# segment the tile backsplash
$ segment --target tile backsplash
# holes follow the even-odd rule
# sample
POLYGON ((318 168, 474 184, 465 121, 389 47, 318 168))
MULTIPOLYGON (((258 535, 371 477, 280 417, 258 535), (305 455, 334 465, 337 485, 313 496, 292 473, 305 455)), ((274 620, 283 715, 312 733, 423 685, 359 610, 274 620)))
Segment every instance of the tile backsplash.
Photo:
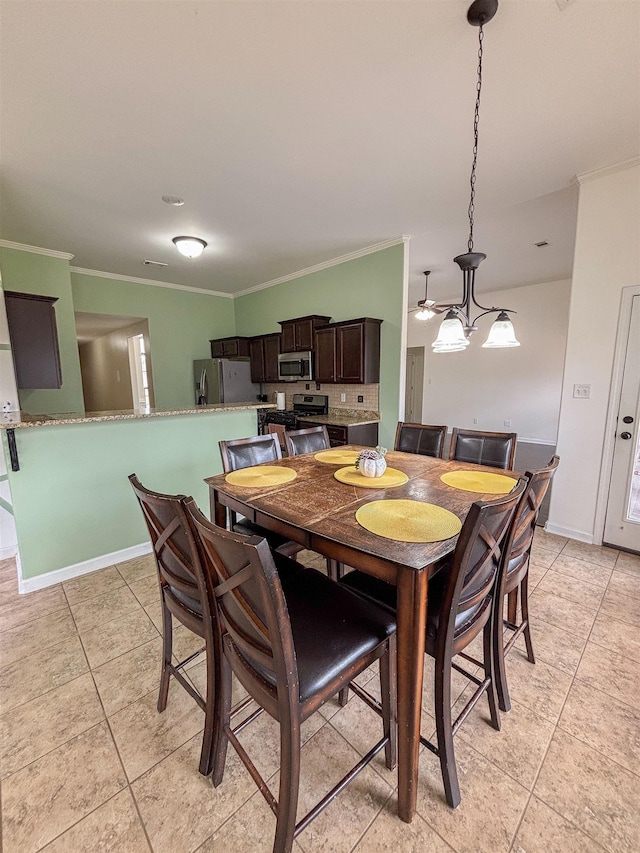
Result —
POLYGON ((322 384, 317 391, 315 382, 287 382, 285 383, 267 383, 263 385, 263 391, 267 396, 268 402, 275 402, 276 392, 284 392, 286 396, 286 408, 291 409, 293 405, 293 394, 301 393, 320 394, 328 395, 329 400, 328 404, 330 409, 346 409, 354 411, 366 411, 379 412, 379 384, 358 385, 322 384), (363 397, 362 402, 357 399, 363 397), (345 400, 340 399, 345 395, 345 400))

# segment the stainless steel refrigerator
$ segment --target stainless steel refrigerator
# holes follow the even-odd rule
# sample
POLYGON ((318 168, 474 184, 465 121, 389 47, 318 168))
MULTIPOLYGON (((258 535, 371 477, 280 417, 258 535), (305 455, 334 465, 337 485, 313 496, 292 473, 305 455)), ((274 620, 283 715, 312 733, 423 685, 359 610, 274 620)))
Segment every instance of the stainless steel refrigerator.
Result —
POLYGON ((195 401, 197 405, 204 405, 218 403, 245 402, 255 402, 260 392, 260 385, 251 381, 250 370, 250 362, 246 360, 215 359, 194 360, 194 375, 195 401))

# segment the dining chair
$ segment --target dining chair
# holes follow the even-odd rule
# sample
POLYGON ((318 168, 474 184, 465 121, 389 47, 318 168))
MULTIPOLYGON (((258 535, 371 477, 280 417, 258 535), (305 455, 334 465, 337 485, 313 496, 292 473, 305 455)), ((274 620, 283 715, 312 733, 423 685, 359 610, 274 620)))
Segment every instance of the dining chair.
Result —
POLYGON ((230 741, 277 818, 273 853, 290 853, 294 839, 337 795, 383 748, 387 767, 392 770, 396 762, 395 671, 395 617, 368 603, 337 583, 310 569, 279 573, 265 539, 243 536, 212 525, 191 500, 186 503, 208 587, 208 597, 215 609, 215 624, 222 653, 219 659, 221 688, 216 695, 213 783, 217 788, 223 781, 227 746, 230 741), (300 774, 301 724, 345 685, 375 661, 380 661, 381 704, 360 687, 355 691, 383 718, 383 736, 356 766, 296 824, 300 774), (260 707, 248 718, 249 722, 265 711, 280 724, 280 781, 277 801, 236 736, 248 721, 232 729, 229 715, 232 672, 260 707))
POLYGON ((282 424, 277 424, 269 423, 267 426, 269 433, 276 435, 281 451, 281 452, 286 449, 285 438, 286 427, 282 424))
MULTIPOLYGON (((493 641, 496 613, 493 600, 500 587, 501 549, 516 507, 526 486, 523 478, 511 492, 492 501, 473 503, 462 527, 453 555, 440 563, 437 571, 429 582, 425 636, 426 641, 425 652, 435 659, 434 691, 437 741, 435 745, 421 735, 420 741, 439 758, 445 793, 448 804, 455 809, 461 800, 455 757, 453 738, 462 723, 483 694, 487 694, 492 726, 501 729, 494 672, 493 641), (452 668, 476 685, 476 689, 456 719, 452 720, 451 693, 452 668), (482 632, 483 639, 483 660, 477 660, 463 651, 482 632), (483 669, 480 678, 453 660, 456 655, 483 669)), ((390 615, 396 612, 396 587, 357 570, 346 575, 340 583, 371 601, 387 608, 390 615)))
POLYGON ((328 432, 326 426, 321 425, 297 430, 286 431, 284 435, 285 445, 288 455, 293 456, 308 453, 321 451, 330 448, 330 442, 328 432))
POLYGON ((490 432, 453 428, 449 454, 449 459, 509 470, 513 470, 517 443, 517 433, 490 432))
MULTIPOLYGON (((218 441, 224 474, 248 467, 281 460, 282 456, 278 435, 274 433, 238 439, 218 441)), ((243 517, 238 521, 237 513, 228 509, 228 524, 229 528, 245 535, 257 535, 267 539, 271 548, 292 557, 304 547, 260 526, 243 517)))
POLYGON ((393 450, 439 458, 443 457, 447 428, 445 424, 437 426, 404 422, 398 422, 393 450))
POLYGON ((505 658, 519 637, 524 635, 528 660, 533 664, 535 659, 531 637, 528 603, 528 585, 530 554, 540 507, 560 461, 555 454, 547 467, 532 472, 528 470, 524 475, 528 483, 514 514, 506 539, 502 555, 503 567, 501 572, 502 588, 496 598, 497 613, 495 622, 494 653, 497 694, 500 710, 505 712, 511 709, 505 666, 505 658), (503 634, 504 627, 513 632, 505 645, 503 634), (517 621, 518 595, 521 603, 521 620, 517 621), (507 619, 503 619, 503 604, 507 596, 507 619))

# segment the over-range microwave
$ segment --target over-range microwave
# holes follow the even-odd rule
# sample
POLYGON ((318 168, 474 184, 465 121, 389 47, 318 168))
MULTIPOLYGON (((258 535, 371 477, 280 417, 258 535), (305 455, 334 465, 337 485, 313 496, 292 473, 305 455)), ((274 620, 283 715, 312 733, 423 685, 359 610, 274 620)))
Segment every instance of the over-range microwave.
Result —
POLYGON ((309 351, 304 352, 284 353, 278 355, 278 373, 280 381, 313 381, 313 353, 309 351))

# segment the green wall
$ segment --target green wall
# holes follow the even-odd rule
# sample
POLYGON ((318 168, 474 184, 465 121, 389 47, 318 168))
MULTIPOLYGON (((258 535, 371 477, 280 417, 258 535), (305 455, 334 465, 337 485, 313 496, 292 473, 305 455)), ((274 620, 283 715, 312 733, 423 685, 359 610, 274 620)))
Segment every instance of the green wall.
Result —
POLYGON ((71 272, 71 283, 75 311, 148 318, 156 408, 174 408, 192 405, 194 401, 192 360, 210 357, 209 339, 235 334, 235 324, 233 299, 199 294, 188 291, 135 283, 71 272))
POLYGON ((398 417, 399 383, 401 360, 401 338, 404 254, 404 243, 235 299, 235 314, 236 330, 239 335, 255 335, 280 330, 279 321, 315 313, 330 316, 334 322, 366 316, 383 319, 381 328, 380 431, 380 443, 392 448, 398 417))
POLYGON ((20 408, 31 414, 84 411, 82 385, 75 328, 74 311, 69 265, 67 260, 9 248, 0 248, 0 265, 3 289, 55 297, 59 300, 54 305, 56 317, 62 374, 62 385, 61 389, 19 390, 20 408))
POLYGON ((202 479, 221 472, 218 440, 256 434, 256 410, 238 411, 17 429, 15 433, 21 470, 13 473, 10 468, 5 430, 1 430, 20 552, 23 578, 30 578, 145 542, 148 534, 127 477, 134 471, 148 488, 161 492, 191 494, 208 516, 208 491, 202 479))

